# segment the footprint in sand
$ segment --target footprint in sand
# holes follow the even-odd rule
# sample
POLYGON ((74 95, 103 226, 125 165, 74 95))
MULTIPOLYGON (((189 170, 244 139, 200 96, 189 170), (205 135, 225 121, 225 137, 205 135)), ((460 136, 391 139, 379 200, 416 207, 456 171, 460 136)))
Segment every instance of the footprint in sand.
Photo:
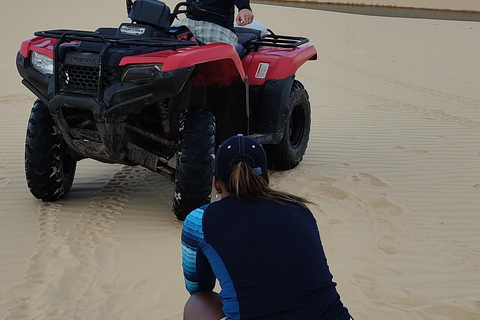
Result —
POLYGON ((318 195, 337 200, 343 200, 348 198, 347 194, 342 190, 333 186, 323 185, 318 185, 310 187, 309 187, 302 190, 307 197, 311 194, 318 196, 318 195))
POLYGON ((404 212, 403 208, 390 202, 386 199, 382 198, 377 200, 368 202, 368 205, 377 211, 393 216, 400 215, 404 212))
POLYGON ((386 235, 382 237, 381 244, 377 245, 377 247, 387 254, 396 254, 398 251, 394 245, 390 244, 390 243, 395 241, 396 238, 394 236, 390 235, 386 235))
POLYGON ((384 297, 384 292, 383 287, 380 280, 374 277, 368 275, 360 274, 352 274, 353 281, 357 286, 361 288, 364 293, 369 299, 379 301, 384 297))
POLYGON ((331 225, 335 225, 342 224, 343 222, 342 220, 338 219, 330 219, 326 222, 331 225))
POLYGON ((382 250, 384 252, 388 254, 396 254, 398 251, 394 246, 390 245, 378 245, 378 248, 382 250))
MULTIPOLYGON (((397 306, 403 306, 409 308, 415 307, 416 308, 423 306, 427 303, 427 299, 423 294, 417 293, 412 289, 401 284, 383 281, 381 278, 377 278, 369 275, 361 274, 354 274, 352 277, 352 281, 369 299, 377 301, 388 301, 397 306)), ((461 317, 461 315, 458 319, 474 319, 475 318, 461 317)), ((456 319, 458 318, 453 317, 450 319, 456 319)))
POLYGON ((358 176, 360 180, 369 184, 373 186, 380 187, 387 187, 387 184, 386 184, 380 179, 370 174, 366 173, 360 173, 356 176, 358 176))
POLYGON ((362 183, 366 185, 369 185, 377 187, 387 187, 387 184, 386 184, 380 179, 370 174, 366 173, 360 173, 349 177, 348 180, 354 182, 358 182, 362 183))

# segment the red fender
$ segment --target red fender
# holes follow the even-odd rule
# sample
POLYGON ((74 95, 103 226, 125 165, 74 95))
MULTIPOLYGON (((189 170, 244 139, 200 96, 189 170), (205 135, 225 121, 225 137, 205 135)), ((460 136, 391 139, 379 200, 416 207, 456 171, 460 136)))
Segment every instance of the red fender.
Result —
POLYGON ((194 66, 198 68, 199 73, 194 80, 194 84, 198 86, 216 85, 223 86, 227 86, 237 79, 243 81, 245 78, 245 73, 243 69, 242 63, 234 47, 228 44, 222 43, 213 43, 208 45, 183 48, 173 51, 167 50, 121 58, 120 65, 148 63, 163 63, 162 72, 194 66))
POLYGON ((256 52, 250 54, 243 59, 243 65, 249 80, 249 84, 254 85, 262 85, 266 80, 273 79, 284 79, 295 74, 299 67, 308 60, 317 60, 317 52, 313 44, 301 47, 293 48, 287 48, 265 47, 261 48, 256 52))
POLYGON ((29 55, 29 51, 32 50, 36 51, 36 52, 44 54, 53 59, 53 48, 58 39, 47 38, 41 37, 33 37, 22 42, 21 47, 19 52, 23 57, 27 58, 29 55))

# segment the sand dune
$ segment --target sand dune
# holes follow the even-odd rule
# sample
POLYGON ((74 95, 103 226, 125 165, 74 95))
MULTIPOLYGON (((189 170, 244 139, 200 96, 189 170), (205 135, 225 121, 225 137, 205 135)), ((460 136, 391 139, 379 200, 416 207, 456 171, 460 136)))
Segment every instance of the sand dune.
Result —
MULTIPOLYGON (((309 91, 312 108, 312 133, 305 158, 298 168, 284 172, 272 172, 272 182, 275 187, 307 197, 313 201, 312 209, 317 219, 328 259, 343 301, 357 320, 377 319, 476 320, 480 318, 480 169, 480 23, 466 22, 374 17, 254 4, 257 19, 278 33, 307 36, 318 49, 318 60, 307 63, 296 75, 309 91)), ((54 203, 43 203, 33 198, 26 187, 23 164, 25 130, 30 109, 35 99, 21 84, 13 62, 21 42, 38 29, 71 27, 91 30, 99 26, 114 26, 126 19, 122 1, 82 2, 46 2, 30 4, 35 11, 29 11, 25 2, 8 2, 3 7, 8 16, 1 23, 4 30, 9 30, 8 40, 0 58, 2 85, 0 89, 0 217, 0 318, 7 319, 182 319, 182 309, 187 297, 181 272, 180 241, 181 224, 171 214, 172 183, 144 169, 102 164, 91 160, 80 161, 71 194, 64 200, 54 203), (54 9, 58 12, 70 12, 55 20, 46 19, 54 9), (92 6, 104 10, 92 13, 92 6)))

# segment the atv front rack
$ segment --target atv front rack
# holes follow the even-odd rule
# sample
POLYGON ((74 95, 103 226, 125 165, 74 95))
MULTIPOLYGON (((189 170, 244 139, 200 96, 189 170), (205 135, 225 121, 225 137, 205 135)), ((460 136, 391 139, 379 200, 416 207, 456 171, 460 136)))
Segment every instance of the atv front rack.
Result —
POLYGON ((185 47, 198 45, 199 44, 193 41, 175 39, 153 37, 133 39, 119 39, 114 37, 106 36, 96 32, 75 30, 55 29, 57 30, 39 31, 34 33, 35 36, 58 39, 63 39, 62 42, 79 41, 86 41, 111 44, 109 45, 137 45, 153 47, 159 47, 163 49, 174 49, 185 47))

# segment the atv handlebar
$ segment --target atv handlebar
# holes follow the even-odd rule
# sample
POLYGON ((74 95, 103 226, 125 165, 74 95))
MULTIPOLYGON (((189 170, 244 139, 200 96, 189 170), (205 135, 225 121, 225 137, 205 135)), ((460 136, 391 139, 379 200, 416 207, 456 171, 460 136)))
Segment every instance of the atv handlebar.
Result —
POLYGON ((190 13, 189 6, 190 5, 186 2, 180 2, 178 3, 177 3, 174 9, 171 13, 170 15, 171 19, 171 24, 173 24, 173 21, 179 17, 176 17, 180 14, 186 14, 190 13), (182 10, 179 9, 182 7, 185 6, 186 8, 182 10))
POLYGON ((170 14, 175 15, 183 13, 188 13, 188 9, 189 6, 187 2, 178 2, 174 8, 173 12, 170 14), (179 10, 181 6, 185 6, 187 9, 183 10, 179 10))

